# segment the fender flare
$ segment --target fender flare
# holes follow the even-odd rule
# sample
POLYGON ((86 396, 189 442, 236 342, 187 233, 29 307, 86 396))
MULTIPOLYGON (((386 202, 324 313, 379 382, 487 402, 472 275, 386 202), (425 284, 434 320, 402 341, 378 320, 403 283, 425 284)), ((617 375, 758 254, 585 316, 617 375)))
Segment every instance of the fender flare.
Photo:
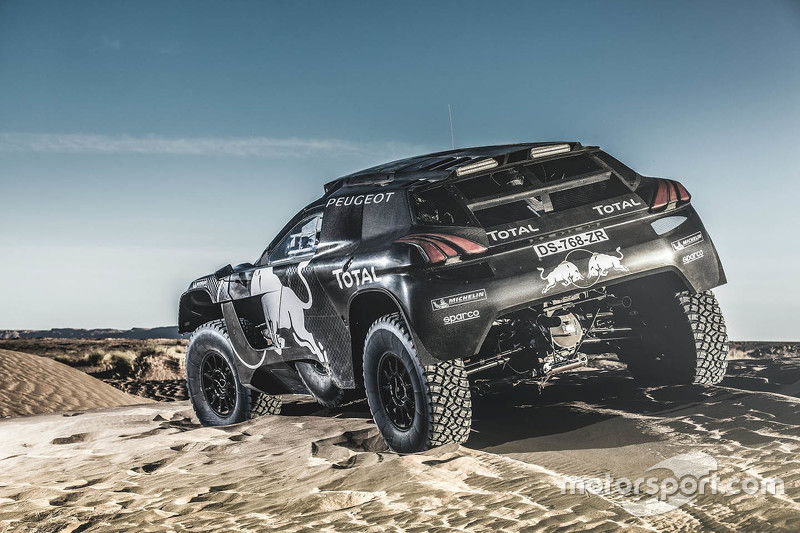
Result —
MULTIPOLYGON (((351 324, 349 322, 353 302, 357 297, 369 293, 379 293, 389 297, 400 314, 408 329, 411 335, 421 363, 426 366, 440 362, 432 356, 416 333, 407 308, 397 296, 386 288, 381 286, 376 287, 370 287, 363 290, 356 291, 349 297, 346 307, 346 324, 352 336, 351 324)), ((361 354, 355 354, 351 352, 351 362, 356 356, 360 357, 361 354)))

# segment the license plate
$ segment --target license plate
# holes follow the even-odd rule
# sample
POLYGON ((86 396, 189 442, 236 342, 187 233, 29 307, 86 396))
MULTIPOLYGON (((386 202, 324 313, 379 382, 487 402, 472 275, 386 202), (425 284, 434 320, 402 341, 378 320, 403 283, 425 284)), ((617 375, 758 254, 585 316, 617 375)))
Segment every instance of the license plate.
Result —
POLYGON ((536 244, 534 247, 537 254, 540 258, 559 253, 564 252, 585 246, 609 240, 609 239, 604 229, 598 229, 557 239, 543 243, 536 244))

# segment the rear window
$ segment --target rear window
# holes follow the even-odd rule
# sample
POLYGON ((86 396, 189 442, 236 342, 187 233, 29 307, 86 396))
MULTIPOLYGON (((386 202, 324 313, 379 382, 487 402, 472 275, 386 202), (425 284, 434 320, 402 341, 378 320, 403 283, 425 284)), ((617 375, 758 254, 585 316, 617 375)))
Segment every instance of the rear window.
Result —
POLYGON ((508 193, 518 187, 530 187, 550 183, 604 170, 598 162, 586 154, 581 154, 547 161, 531 163, 482 175, 455 184, 465 197, 472 200, 497 194, 508 193))
POLYGON ((431 225, 445 225, 466 226, 470 225, 470 217, 466 210, 450 193, 445 187, 436 187, 420 192, 416 192, 411 195, 414 210, 418 222, 431 225))
POLYGON ((531 174, 527 172, 521 167, 516 167, 483 175, 457 183, 457 187, 465 197, 471 200, 500 193, 504 193, 516 187, 532 185, 530 178, 531 174))
POLYGON ((563 211, 619 196, 629 191, 628 187, 619 177, 620 171, 611 176, 604 160, 597 159, 591 154, 583 152, 546 160, 528 162, 458 181, 453 186, 465 197, 467 206, 482 227, 487 228, 516 222, 541 216, 545 213, 563 211), (547 192, 546 187, 557 184, 557 189, 547 192), (577 179, 590 176, 594 178, 588 182, 577 179), (507 196, 509 201, 502 201, 507 196))
POLYGON ((540 196, 527 199, 490 208, 475 211, 475 214, 482 227, 489 227, 531 218, 540 215, 544 210, 544 206, 540 196))
POLYGON ((598 162, 586 154, 572 156, 526 165, 526 168, 530 170, 540 182, 545 183, 572 178, 584 174, 601 171, 603 168, 598 162))

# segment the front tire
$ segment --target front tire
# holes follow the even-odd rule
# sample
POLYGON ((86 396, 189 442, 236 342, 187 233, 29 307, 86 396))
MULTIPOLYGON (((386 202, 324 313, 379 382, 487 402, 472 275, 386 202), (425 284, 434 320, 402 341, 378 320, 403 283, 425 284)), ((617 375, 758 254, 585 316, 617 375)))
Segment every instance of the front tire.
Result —
POLYGON ((724 377, 727 368, 728 340, 725 322, 714 294, 710 290, 692 295, 689 291, 682 291, 675 294, 665 294, 659 297, 637 299, 634 304, 642 320, 637 329, 641 334, 640 341, 620 351, 619 356, 636 380, 645 385, 676 384, 694 384, 709 385, 718 384, 724 377))
POLYGON ((396 452, 409 453, 417 452, 448 443, 463 443, 468 439, 471 422, 471 398, 465 369, 461 359, 422 366, 407 327, 399 313, 393 313, 378 319, 370 328, 366 336, 363 361, 364 379, 368 403, 377 427, 389 447, 396 452))
POLYGON ((223 320, 215 320, 198 327, 192 335, 186 353, 186 375, 187 387, 193 408, 200 422, 205 426, 217 426, 233 424, 265 414, 277 414, 280 410, 280 397, 269 395, 251 390, 240 383, 236 369, 235 354, 223 320))

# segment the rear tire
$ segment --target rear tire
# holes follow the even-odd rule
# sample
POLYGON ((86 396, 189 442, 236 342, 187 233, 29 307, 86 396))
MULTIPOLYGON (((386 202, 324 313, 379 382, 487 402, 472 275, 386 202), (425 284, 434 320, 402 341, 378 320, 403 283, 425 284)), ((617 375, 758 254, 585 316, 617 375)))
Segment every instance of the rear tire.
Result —
POLYGON ((216 426, 234 424, 264 414, 277 414, 280 410, 281 398, 252 390, 242 385, 239 380, 235 362, 235 354, 223 320, 216 320, 204 324, 196 329, 192 335, 186 353, 186 375, 187 387, 192 405, 199 420, 204 426, 216 426))
POLYGON ((675 294, 667 294, 653 298, 642 297, 634 300, 634 306, 638 312, 642 322, 639 326, 642 340, 618 352, 620 359, 625 362, 636 381, 646 385, 673 384, 692 384, 711 385, 719 383, 724 377, 727 368, 728 342, 725 322, 714 294, 710 290, 693 295, 688 291, 682 291, 675 294))
POLYGON ((410 334, 400 314, 394 313, 378 319, 370 328, 366 335, 363 362, 364 380, 368 402, 377 427, 389 447, 396 452, 409 453, 417 452, 448 443, 463 443, 468 439, 471 422, 471 397, 465 369, 461 359, 425 366, 421 364, 410 334))
POLYGON ((318 363, 298 362, 295 365, 301 380, 314 398, 321 405, 327 408, 332 408, 341 405, 345 397, 345 391, 335 384, 329 372, 318 363))

